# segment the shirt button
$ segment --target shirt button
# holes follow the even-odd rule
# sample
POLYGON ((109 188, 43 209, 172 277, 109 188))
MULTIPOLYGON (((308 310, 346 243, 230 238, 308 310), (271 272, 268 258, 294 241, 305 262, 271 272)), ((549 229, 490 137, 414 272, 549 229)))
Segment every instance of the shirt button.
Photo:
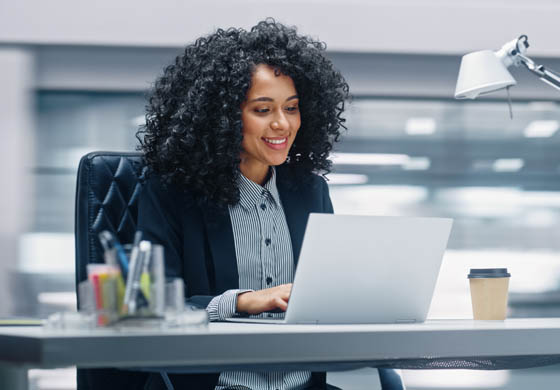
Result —
POLYGON ((267 191, 266 190, 262 190, 262 193, 261 193, 264 197, 267 193, 267 191))
POLYGON ((266 209, 266 204, 262 203, 260 206, 261 209, 264 210, 266 209))
POLYGON ((270 277, 270 276, 266 278, 266 282, 268 286, 269 285, 271 284, 273 280, 272 277, 270 277))
POLYGON ((271 244, 271 240, 270 238, 266 238, 265 241, 265 245, 268 246, 271 244))

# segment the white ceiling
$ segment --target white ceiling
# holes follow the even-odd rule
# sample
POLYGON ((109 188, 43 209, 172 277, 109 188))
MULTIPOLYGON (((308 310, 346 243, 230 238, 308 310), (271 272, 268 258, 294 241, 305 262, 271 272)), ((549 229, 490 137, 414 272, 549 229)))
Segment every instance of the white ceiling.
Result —
POLYGON ((180 47, 200 36, 209 33, 217 27, 239 26, 248 28, 267 16, 273 16, 284 23, 298 26, 301 32, 317 37, 327 42, 330 50, 358 52, 438 54, 462 54, 469 51, 484 49, 497 49, 504 43, 522 34, 527 34, 532 45, 529 54, 535 56, 560 57, 560 46, 557 41, 560 31, 557 21, 560 3, 550 0, 522 1, 476 0, 466 1, 432 0, 428 1, 304 0, 235 1, 199 0, 190 1, 162 0, 156 2, 148 0, 101 0, 86 3, 69 0, 49 1, 13 0, 0 2, 0 44, 44 44, 159 47, 180 47))

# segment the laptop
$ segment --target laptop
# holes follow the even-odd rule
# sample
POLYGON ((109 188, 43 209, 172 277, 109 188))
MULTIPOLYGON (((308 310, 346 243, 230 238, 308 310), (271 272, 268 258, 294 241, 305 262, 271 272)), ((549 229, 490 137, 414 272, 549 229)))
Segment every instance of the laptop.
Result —
POLYGON ((227 320, 233 322, 293 324, 360 324, 383 323, 421 323, 426 319, 452 225, 452 219, 444 218, 367 216, 310 213, 287 310, 283 319, 267 318, 235 317, 227 320))

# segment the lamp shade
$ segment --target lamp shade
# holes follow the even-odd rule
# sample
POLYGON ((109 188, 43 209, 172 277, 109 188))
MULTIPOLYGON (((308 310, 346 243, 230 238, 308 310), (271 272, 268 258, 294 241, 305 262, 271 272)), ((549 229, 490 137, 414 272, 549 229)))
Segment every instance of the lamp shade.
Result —
POLYGON ((482 93, 487 93, 511 86, 516 85, 516 81, 509 72, 502 62, 492 50, 484 50, 467 54, 462 57, 455 93, 455 99, 475 99, 482 93))

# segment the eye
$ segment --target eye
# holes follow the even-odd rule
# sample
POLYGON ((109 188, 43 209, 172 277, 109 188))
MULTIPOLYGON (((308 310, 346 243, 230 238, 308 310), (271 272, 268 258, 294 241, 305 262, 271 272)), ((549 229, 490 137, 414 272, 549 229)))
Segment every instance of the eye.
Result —
POLYGON ((256 108, 255 107, 254 112, 259 113, 266 113, 270 111, 268 108, 256 108))
POLYGON ((297 105, 295 106, 291 106, 286 108, 286 111, 291 112, 295 112, 300 108, 297 105))

